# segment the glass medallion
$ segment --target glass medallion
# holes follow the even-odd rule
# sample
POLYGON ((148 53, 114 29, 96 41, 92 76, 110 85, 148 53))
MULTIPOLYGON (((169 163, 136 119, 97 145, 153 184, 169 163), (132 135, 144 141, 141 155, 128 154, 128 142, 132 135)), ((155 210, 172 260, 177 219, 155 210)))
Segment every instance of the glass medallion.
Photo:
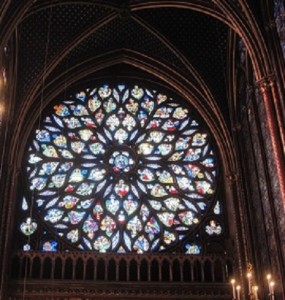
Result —
POLYGON ((54 173, 56 169, 59 164, 59 162, 49 162, 47 163, 43 163, 42 166, 41 170, 39 171, 39 175, 50 175, 54 173))
POLYGON ((115 192, 120 198, 124 198, 128 193, 129 191, 129 187, 125 182, 125 181, 121 179, 122 180, 119 180, 117 184, 115 186, 115 192))
MULTIPOLYGON (((113 251, 117 253, 159 251, 172 247, 194 232, 207 214, 215 198, 217 179, 217 165, 214 151, 209 132, 194 117, 195 113, 185 101, 173 99, 164 94, 136 85, 129 87, 123 85, 113 86, 106 84, 100 87, 83 90, 73 95, 67 100, 51 105, 50 110, 46 112, 40 127, 31 133, 31 143, 27 145, 26 178, 29 184, 29 192, 22 201, 22 212, 31 206, 54 233, 54 238, 44 241, 41 247, 41 251, 55 251, 59 248, 55 241, 66 241, 79 249, 103 252, 113 251)), ((25 235, 32 235, 39 224, 28 218, 20 224, 20 231, 25 235)), ((213 219, 201 227, 209 235, 218 235, 221 225, 213 219)), ((197 254, 200 250, 199 245, 187 244, 185 252, 189 254, 197 254)), ((218 214, 219 208, 217 203, 213 213, 218 214)))
POLYGON ((127 214, 130 215, 136 210, 138 206, 138 202, 133 199, 135 198, 131 195, 129 195, 127 199, 123 201, 123 207, 127 214))
POLYGON ((94 249, 98 251, 103 253, 107 251, 110 248, 111 244, 111 240, 104 236, 100 236, 98 237, 97 237, 94 243, 94 249))
POLYGON ((174 242, 175 240, 176 242, 176 238, 177 238, 175 234, 171 232, 167 231, 165 231, 164 234, 164 243, 166 244, 170 244, 174 242))
POLYGON ((116 150, 110 154, 110 156, 108 162, 114 172, 128 172, 134 167, 135 163, 135 161, 132 153, 128 150, 123 150, 118 149, 120 150, 116 150))
POLYGON ((212 219, 207 223, 206 227, 205 225, 205 230, 207 234, 211 236, 216 235, 220 235, 222 232, 222 227, 216 220, 212 219))
POLYGON ((25 244, 23 247, 23 251, 27 251, 26 252, 31 250, 31 246, 29 244, 25 244))
POLYGON ((144 229, 147 234, 152 237, 151 240, 152 240, 154 236, 160 232, 160 226, 157 220, 153 217, 152 216, 146 224, 145 229, 144 229))
POLYGON ((185 249, 186 247, 186 249, 185 253, 188 254, 192 254, 197 255, 201 253, 201 246, 200 246, 196 244, 192 243, 190 244, 186 244, 185 249))
POLYGON ((68 232, 66 237, 68 237, 66 238, 72 242, 70 243, 77 243, 78 241, 79 236, 78 229, 74 229, 76 230, 72 230, 68 232))
POLYGON ((127 224, 127 231, 128 229, 132 238, 136 237, 138 234, 139 233, 141 232, 142 228, 142 224, 140 220, 136 215, 134 218, 130 220, 127 224))
MULTIPOLYGON (((167 208, 172 211, 177 211, 178 207, 179 209, 180 204, 180 200, 177 198, 169 198, 164 201, 164 202, 167 208)), ((182 207, 183 209, 183 206, 182 207)))
POLYGON ((54 187, 58 188, 62 187, 65 181, 66 175, 62 174, 59 174, 55 175, 51 177, 51 181, 49 185, 50 188, 54 187))
POLYGON ((155 180, 155 175, 153 171, 149 169, 145 168, 146 169, 139 169, 138 172, 140 180, 144 182, 151 182, 155 180))
POLYGON ((65 105, 59 104, 61 105, 56 105, 54 106, 55 114, 57 114, 59 116, 66 116, 70 115, 68 107, 65 105))
POLYGON ((57 251, 57 249, 58 243, 55 241, 47 241, 43 243, 42 247, 42 251, 47 252, 53 252, 57 251))
POLYGON ((68 214, 69 222, 74 225, 78 224, 83 218, 85 214, 85 212, 70 211, 69 213, 68 211, 68 214))
POLYGON ((89 215, 89 216, 85 221, 83 224, 82 228, 83 230, 87 235, 89 239, 93 239, 95 232, 98 231, 99 227, 98 226, 98 222, 95 221, 91 215, 89 215))
POLYGON ((113 215, 115 215, 118 210, 119 210, 120 206, 120 201, 116 199, 114 195, 112 195, 106 202, 106 209, 113 215))
POLYGON ((36 130, 36 140, 38 140, 40 142, 50 142, 50 133, 46 130, 36 130))
POLYGON ((47 221, 49 221, 51 223, 57 223, 60 219, 61 221, 62 215, 63 217, 64 212, 63 210, 55 209, 50 209, 46 212, 48 213, 44 216, 44 220, 47 221))
POLYGON ((37 223, 30 218, 26 218, 26 220, 25 221, 21 223, 20 228, 21 231, 24 235, 29 236, 33 234, 36 230, 38 226, 37 223))

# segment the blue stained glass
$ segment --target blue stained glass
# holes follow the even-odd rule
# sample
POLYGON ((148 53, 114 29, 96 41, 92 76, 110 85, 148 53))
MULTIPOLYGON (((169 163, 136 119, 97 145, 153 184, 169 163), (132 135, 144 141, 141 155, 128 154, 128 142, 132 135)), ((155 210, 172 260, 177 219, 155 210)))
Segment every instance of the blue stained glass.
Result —
POLYGON ((54 107, 55 113, 59 116, 66 116, 70 115, 70 113, 68 107, 65 105, 59 104, 61 105, 55 105, 54 107))
POLYGON ((44 189, 45 185, 46 187, 47 178, 41 177, 36 178, 32 179, 30 189, 33 190, 35 189, 39 191, 44 189))
POLYGON ((194 244, 186 244, 185 249, 186 247, 186 252, 184 253, 188 254, 192 254, 197 255, 201 253, 201 246, 198 245, 193 243, 194 244))
POLYGON ((283 54, 284 60, 285 58, 285 5, 283 0, 275 0, 274 3, 274 15, 276 26, 276 27, 280 40, 281 49, 283 54))
MULTIPOLYGON (((88 249, 92 250, 92 246, 90 242, 90 241, 83 237, 83 240, 88 249)), ((84 248, 83 246, 82 248, 84 248)))
POLYGON ((141 253, 145 252, 149 250, 149 243, 148 239, 146 239, 143 235, 141 236, 135 241, 134 245, 134 249, 137 253, 141 253))
POLYGON ((52 252, 57 251, 57 249, 58 243, 55 241, 47 241, 43 243, 42 247, 42 251, 47 252, 52 252))
POLYGON ((80 105, 75 105, 77 106, 70 105, 70 108, 73 112, 74 116, 82 116, 87 115, 89 114, 87 110, 84 106, 80 105))
POLYGON ((50 133, 46 130, 37 130, 36 133, 37 133, 36 138, 39 142, 50 142, 50 133))
POLYGON ((153 216, 146 224, 145 228, 145 232, 147 233, 153 237, 160 232, 160 228, 159 224, 155 218, 153 216))
POLYGON ((82 101, 85 101, 86 97, 86 93, 82 91, 81 92, 76 94, 76 98, 82 101))

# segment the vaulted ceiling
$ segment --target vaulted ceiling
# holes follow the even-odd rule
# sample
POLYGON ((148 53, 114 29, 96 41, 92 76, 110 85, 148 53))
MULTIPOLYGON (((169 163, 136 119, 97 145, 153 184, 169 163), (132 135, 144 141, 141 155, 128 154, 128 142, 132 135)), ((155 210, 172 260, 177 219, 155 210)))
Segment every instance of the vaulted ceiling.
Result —
MULTIPOLYGON (((189 66, 193 67, 207 86, 217 102, 226 121, 228 121, 228 106, 226 80, 228 27, 220 21, 208 15, 188 9, 170 7, 148 8, 139 9, 138 3, 143 2, 134 0, 129 2, 123 1, 65 1, 36 1, 28 10, 18 28, 19 49, 18 76, 18 89, 17 97, 19 102, 27 97, 37 82, 41 83, 57 77, 71 67, 94 56, 122 49, 128 49, 159 61, 169 66, 187 78, 189 74, 189 66)), ((121 65, 101 71, 107 76, 119 78, 132 70, 121 65)))

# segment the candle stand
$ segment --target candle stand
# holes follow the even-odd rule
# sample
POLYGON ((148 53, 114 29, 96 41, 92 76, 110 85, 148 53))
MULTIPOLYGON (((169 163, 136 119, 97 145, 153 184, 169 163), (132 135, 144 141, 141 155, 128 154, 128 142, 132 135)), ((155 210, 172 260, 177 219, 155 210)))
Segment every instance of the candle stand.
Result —
MULTIPOLYGON (((255 283, 254 276, 253 268, 251 264, 248 264, 247 268, 247 272, 248 292, 248 299, 251 300, 260 300, 259 298, 258 291, 258 287, 255 283)), ((242 289, 241 285, 237 284, 236 280, 234 278, 230 281, 232 288, 232 294, 233 300, 240 300, 241 298, 241 289, 242 289)), ((272 279, 271 273, 270 275, 269 273, 266 277, 268 285, 268 300, 275 300, 275 294, 274 289, 275 283, 272 279)))

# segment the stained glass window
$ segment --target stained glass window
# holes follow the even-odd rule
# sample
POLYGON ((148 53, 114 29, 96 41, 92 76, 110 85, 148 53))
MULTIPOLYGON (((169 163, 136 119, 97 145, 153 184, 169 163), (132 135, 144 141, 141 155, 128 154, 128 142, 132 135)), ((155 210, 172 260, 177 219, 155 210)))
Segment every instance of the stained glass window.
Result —
MULTIPOLYGON (((114 86, 104 85, 97 88, 86 89, 72 96, 67 100, 53 104, 51 110, 44 114, 40 127, 32 132, 25 165, 25 174, 30 188, 22 201, 21 208, 26 217, 21 220, 20 229, 23 235, 31 237, 38 229, 40 224, 44 224, 43 237, 46 230, 53 233, 47 238, 42 237, 41 250, 46 251, 57 251, 59 241, 64 241, 75 248, 103 252, 111 251, 120 253, 133 252, 140 253, 165 250, 186 240, 202 223, 211 209, 215 215, 220 215, 220 202, 214 202, 217 183, 217 167, 216 158, 209 134, 187 102, 179 101, 157 91, 137 86, 128 87, 124 85, 114 86)), ((222 225, 213 217, 204 223, 203 230, 209 235, 219 235, 222 231, 222 225)), ((187 241, 185 251, 191 254, 200 253, 201 246, 187 241)), ((23 249, 29 251, 31 247, 28 242, 23 249)))
POLYGON ((285 58, 285 7, 284 0, 275 0, 274 5, 274 16, 277 30, 280 40, 280 42, 284 58, 285 58))

